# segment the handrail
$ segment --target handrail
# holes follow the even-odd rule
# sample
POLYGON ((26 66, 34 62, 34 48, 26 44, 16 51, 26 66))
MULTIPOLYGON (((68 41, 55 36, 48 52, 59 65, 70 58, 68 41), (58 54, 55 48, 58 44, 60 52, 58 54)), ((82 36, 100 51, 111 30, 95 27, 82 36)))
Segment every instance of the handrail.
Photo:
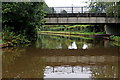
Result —
POLYGON ((81 7, 75 6, 77 7, 50 7, 45 11, 48 13, 105 13, 105 9, 104 11, 105 7, 93 7, 95 6, 91 7, 85 6, 79 6, 81 7))

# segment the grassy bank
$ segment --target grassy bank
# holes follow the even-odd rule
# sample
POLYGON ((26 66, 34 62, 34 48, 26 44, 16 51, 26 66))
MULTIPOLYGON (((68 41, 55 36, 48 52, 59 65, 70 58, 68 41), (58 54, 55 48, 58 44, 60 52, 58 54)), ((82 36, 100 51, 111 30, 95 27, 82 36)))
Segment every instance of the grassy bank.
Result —
POLYGON ((54 34, 42 33, 43 34, 51 35, 58 36, 70 37, 74 37, 78 38, 76 37, 83 39, 90 40, 94 38, 80 36, 78 35, 71 35, 61 34, 63 35, 59 34, 54 34))
POLYGON ((96 33, 92 32, 85 32, 83 33, 75 31, 74 32, 66 31, 39 31, 39 35, 40 33, 44 33, 55 34, 61 34, 74 35, 86 35, 86 36, 98 34, 106 34, 104 32, 100 32, 96 33))

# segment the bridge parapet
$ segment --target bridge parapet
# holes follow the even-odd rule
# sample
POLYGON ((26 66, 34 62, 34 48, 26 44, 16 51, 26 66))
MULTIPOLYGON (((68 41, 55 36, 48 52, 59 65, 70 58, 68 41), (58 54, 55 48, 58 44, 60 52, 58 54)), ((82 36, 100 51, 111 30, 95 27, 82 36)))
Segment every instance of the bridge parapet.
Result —
MULTIPOLYGON (((45 10, 47 13, 105 13, 105 10, 103 9, 103 7, 97 7, 97 9, 93 11, 92 8, 94 8, 94 7, 88 7, 88 6, 81 6, 81 7, 49 7, 49 10, 45 10)), ((96 8, 96 7, 95 7, 96 8)), ((105 8, 105 7, 104 8, 105 8)))

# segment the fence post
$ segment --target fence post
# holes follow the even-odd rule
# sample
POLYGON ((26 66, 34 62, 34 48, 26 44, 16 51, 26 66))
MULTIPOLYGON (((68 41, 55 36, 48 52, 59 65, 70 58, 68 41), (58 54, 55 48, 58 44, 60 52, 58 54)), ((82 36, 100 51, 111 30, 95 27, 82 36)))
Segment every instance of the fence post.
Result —
POLYGON ((54 7, 52 7, 52 13, 54 13, 54 7))
POLYGON ((72 14, 73 12, 73 6, 72 8, 72 14))
POLYGON ((83 13, 83 7, 81 7, 81 13, 83 13))

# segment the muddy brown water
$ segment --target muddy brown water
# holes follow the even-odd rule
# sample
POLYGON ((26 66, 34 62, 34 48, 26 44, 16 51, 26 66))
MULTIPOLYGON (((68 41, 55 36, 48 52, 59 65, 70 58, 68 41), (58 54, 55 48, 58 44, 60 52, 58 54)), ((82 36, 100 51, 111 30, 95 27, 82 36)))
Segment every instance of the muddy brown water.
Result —
POLYGON ((119 68, 118 64, 119 48, 118 46, 114 46, 109 40, 105 40, 101 38, 85 39, 78 37, 69 37, 59 36, 43 35, 39 35, 39 37, 37 41, 30 46, 26 47, 8 48, 6 48, 2 49, 2 77, 5 78, 118 78, 118 68, 119 68))

